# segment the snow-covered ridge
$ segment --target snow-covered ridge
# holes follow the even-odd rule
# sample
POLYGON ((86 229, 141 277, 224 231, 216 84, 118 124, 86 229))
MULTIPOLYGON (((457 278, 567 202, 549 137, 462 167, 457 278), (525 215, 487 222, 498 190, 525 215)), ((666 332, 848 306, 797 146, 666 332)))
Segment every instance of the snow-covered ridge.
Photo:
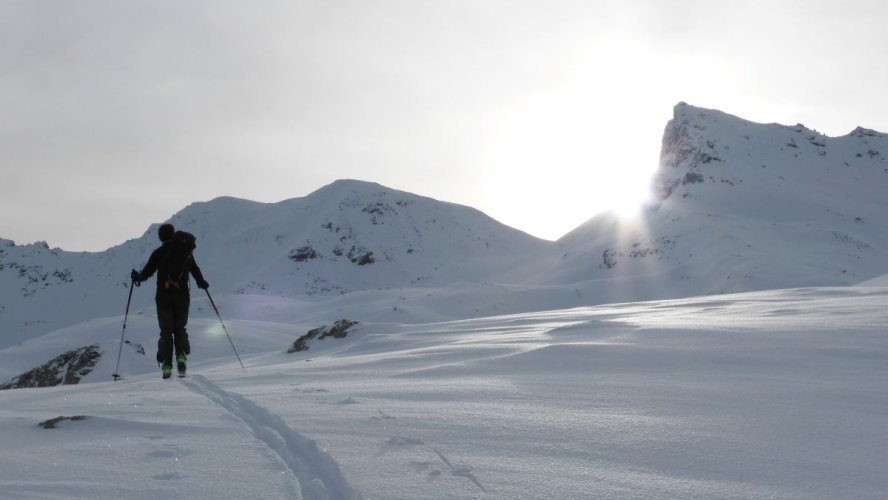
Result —
MULTIPOLYGON (((495 277, 515 271, 524 260, 549 248, 552 244, 505 226, 474 209, 394 190, 372 183, 342 179, 305 197, 274 203, 261 203, 227 197, 191 204, 168 220, 177 227, 194 233, 199 240, 195 255, 216 294, 332 297, 363 290, 440 287, 461 282, 497 281, 495 277)), ((128 287, 128 269, 141 267, 157 244, 155 224, 140 237, 100 253, 77 253, 48 248, 45 243, 17 246, 6 239, 0 251, 0 330, 0 347, 80 321, 117 312, 128 287)), ((136 307, 151 306, 153 292, 135 293, 136 307)))
POLYGON ((52 389, 0 390, 0 491, 13 497, 101 498, 182 496, 252 498, 686 498, 690 497, 881 498, 888 487, 883 469, 886 457, 886 251, 884 135, 863 129, 841 138, 827 138, 800 126, 764 125, 681 104, 664 134, 664 158, 657 181, 669 190, 635 222, 602 214, 556 242, 541 241, 497 223, 475 210, 357 181, 338 181, 304 198, 269 204, 226 198, 191 204, 170 221, 199 236, 197 255, 228 329, 224 329, 199 290, 191 298, 189 379, 160 380, 153 356, 157 328, 152 283, 135 290, 125 332, 121 329, 130 267, 140 267, 156 244, 156 228, 103 253, 70 253, 42 243, 20 246, 0 239, 0 385, 30 386, 82 378, 82 384, 52 389), (638 300, 766 289, 787 289, 647 302, 638 300))
POLYGON ((844 137, 830 138, 805 127, 753 123, 719 111, 696 108, 683 103, 676 106, 674 116, 665 128, 660 166, 653 183, 658 198, 637 221, 622 221, 607 215, 598 216, 560 240, 564 259, 548 273, 560 280, 576 275, 580 262, 597 262, 581 273, 587 280, 620 279, 622 300, 781 288, 796 286, 851 285, 888 271, 888 204, 883 194, 888 191, 888 139, 882 134, 859 128, 844 137))
POLYGON ((476 281, 489 279, 512 268, 529 254, 545 250, 549 243, 502 225, 477 210, 386 188, 377 184, 355 181, 338 181, 305 197, 272 204, 243 205, 229 198, 191 205, 170 220, 178 227, 194 228, 199 244, 200 265, 214 270, 214 288, 239 294, 258 294, 321 296, 339 295, 356 291, 389 288, 441 286, 463 280, 476 281))
MULTIPOLYGON (((888 272, 888 223, 884 193, 888 191, 888 137, 860 127, 847 136, 831 138, 800 125, 757 124, 724 113, 680 103, 665 129, 660 168, 654 181, 660 196, 635 222, 599 215, 556 242, 546 242, 505 226, 474 209, 355 180, 339 180, 307 196, 270 204, 227 197, 192 204, 170 218, 171 223, 198 236, 197 258, 216 296, 232 295, 247 305, 255 295, 297 299, 312 306, 301 311, 327 323, 346 316, 361 321, 422 322, 613 302, 792 287, 854 284, 888 272)), ((142 266, 157 243, 155 224, 139 237, 100 253, 66 252, 43 243, 20 245, 0 239, 0 348, 82 321, 118 314, 123 308, 129 269, 142 266)), ((152 307, 152 283, 134 293, 134 310, 152 307)), ((240 306, 241 312, 257 319, 255 310, 240 306)))
POLYGON ((716 182, 730 184, 743 181, 743 177, 750 169, 777 167, 770 177, 776 177, 801 167, 813 170, 812 174, 833 171, 842 167, 853 170, 848 172, 855 176, 854 169, 887 172, 888 141, 882 133, 859 127, 846 136, 832 138, 799 124, 792 126, 773 124, 764 125, 744 120, 716 110, 706 110, 681 103, 675 107, 673 119, 666 125, 661 152, 661 167, 656 180, 656 190, 661 200, 669 197, 677 187, 709 182, 716 182))

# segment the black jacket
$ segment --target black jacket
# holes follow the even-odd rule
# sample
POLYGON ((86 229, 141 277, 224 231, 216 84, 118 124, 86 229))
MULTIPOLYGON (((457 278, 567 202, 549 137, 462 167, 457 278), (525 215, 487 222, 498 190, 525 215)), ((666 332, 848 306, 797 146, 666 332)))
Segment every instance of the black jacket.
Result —
MULTIPOLYGON (((172 243, 171 241, 166 241, 159 247, 153 251, 146 265, 139 273, 139 282, 144 281, 151 277, 159 268, 163 263, 172 243)), ((189 294, 189 289, 187 279, 184 287, 169 287, 165 286, 165 278, 158 274, 157 281, 157 296, 169 293, 172 294, 189 294)), ((200 269, 191 254, 187 261, 187 271, 194 277, 195 281, 199 284, 205 281, 200 269)))

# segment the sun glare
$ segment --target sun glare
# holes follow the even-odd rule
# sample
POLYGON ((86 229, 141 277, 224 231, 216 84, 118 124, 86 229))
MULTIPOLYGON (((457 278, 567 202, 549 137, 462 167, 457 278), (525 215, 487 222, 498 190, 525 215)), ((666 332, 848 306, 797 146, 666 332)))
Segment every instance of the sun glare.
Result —
POLYGON ((501 123, 496 137, 489 151, 483 177, 494 206, 501 207, 497 218, 510 225, 527 228, 533 234, 552 239, 557 238, 599 213, 610 210, 623 218, 638 213, 646 200, 657 152, 644 150, 625 123, 601 122, 599 109, 606 104, 591 101, 578 92, 561 92, 533 97, 515 108, 501 123))

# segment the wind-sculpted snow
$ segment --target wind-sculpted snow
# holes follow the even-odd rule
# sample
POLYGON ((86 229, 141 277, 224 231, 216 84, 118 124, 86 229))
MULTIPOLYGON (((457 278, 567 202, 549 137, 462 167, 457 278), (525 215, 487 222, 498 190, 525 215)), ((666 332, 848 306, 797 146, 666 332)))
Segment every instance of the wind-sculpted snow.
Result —
POLYGON ((182 381, 191 390, 208 398, 221 406, 243 422, 259 440, 263 442, 281 458, 299 479, 302 495, 306 500, 357 500, 363 498, 348 483, 335 460, 328 454, 319 449, 316 442, 291 429, 279 416, 273 414, 244 397, 221 389, 204 377, 198 375, 182 381))
MULTIPOLYGON (((130 499, 187 498, 383 498, 387 500, 557 498, 726 498, 883 499, 888 488, 885 416, 888 412, 888 287, 863 286, 796 289, 557 310, 418 325, 361 323, 360 332, 304 352, 285 353, 294 333, 305 330, 287 322, 233 321, 230 326, 248 369, 241 370, 223 334, 202 333, 208 323, 196 322, 188 378, 162 380, 153 361, 128 348, 121 364, 125 379, 111 383, 113 368, 101 365, 80 385, 0 391, 0 498, 130 499)), ((48 350, 63 338, 85 345, 95 330, 112 337, 120 318, 68 329, 57 339, 43 339, 48 350)), ((10 363, 33 367, 43 352, 34 346, 16 350, 14 359, 0 350, 0 369, 10 363)), ((136 318, 133 334, 157 338, 149 318, 136 318)))

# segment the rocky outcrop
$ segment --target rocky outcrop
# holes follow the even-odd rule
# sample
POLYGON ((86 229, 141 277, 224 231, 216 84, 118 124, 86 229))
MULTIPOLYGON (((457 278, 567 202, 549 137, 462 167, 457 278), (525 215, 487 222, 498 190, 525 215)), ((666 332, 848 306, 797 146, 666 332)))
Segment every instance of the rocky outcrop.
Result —
POLYGON ((289 255, 289 259, 295 262, 302 262, 313 259, 319 258, 320 256, 316 250, 312 247, 310 245, 306 245, 295 249, 291 251, 289 255))
POLYGON ((293 353, 308 350, 310 341, 319 341, 329 337, 340 339, 346 337, 350 329, 359 323, 357 322, 344 319, 336 322, 332 325, 316 328, 311 330, 306 334, 297 339, 288 349, 288 353, 293 353))
POLYGON ((660 169, 655 184, 656 194, 661 202, 669 197, 678 186, 705 182, 705 177, 700 171, 700 166, 715 162, 725 161, 719 156, 716 140, 703 140, 703 133, 706 129, 706 114, 684 103, 675 106, 673 119, 669 121, 664 131, 660 159, 660 169))
POLYGON ((56 429, 59 423, 66 421, 81 421, 87 419, 87 417, 82 415, 78 415, 74 416, 61 416, 50 419, 43 421, 38 424, 41 427, 45 429, 56 429))
POLYGON ((69 351, 51 360, 46 363, 16 377, 6 383, 0 385, 0 390, 19 388, 30 388, 77 384, 81 379, 92 371, 103 354, 97 344, 69 351))

